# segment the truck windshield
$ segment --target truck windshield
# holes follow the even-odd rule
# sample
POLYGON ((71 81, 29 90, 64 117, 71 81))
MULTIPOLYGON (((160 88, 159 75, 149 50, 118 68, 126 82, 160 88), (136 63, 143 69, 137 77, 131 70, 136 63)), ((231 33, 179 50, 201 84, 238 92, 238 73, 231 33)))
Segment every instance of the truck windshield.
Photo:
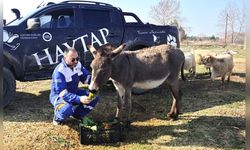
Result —
POLYGON ((21 17, 15 20, 10 22, 10 23, 7 24, 7 26, 16 26, 20 24, 24 21, 31 17, 31 16, 42 9, 44 7, 39 7, 39 8, 34 10, 27 14, 23 17, 21 17))

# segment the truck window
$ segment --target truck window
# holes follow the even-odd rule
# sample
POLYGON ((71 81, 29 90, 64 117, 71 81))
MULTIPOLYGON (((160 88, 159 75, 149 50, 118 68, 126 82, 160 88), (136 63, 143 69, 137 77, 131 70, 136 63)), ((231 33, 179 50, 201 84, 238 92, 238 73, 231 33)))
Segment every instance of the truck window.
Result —
POLYGON ((52 16, 50 15, 44 15, 46 16, 42 16, 40 19, 40 27, 43 28, 50 28, 51 26, 51 22, 52 16))
POLYGON ((125 18, 125 22, 128 24, 144 24, 142 22, 138 17, 138 16, 132 13, 128 12, 123 12, 124 18, 125 18))
POLYGON ((50 12, 40 17, 40 27, 43 28, 69 28, 73 27, 74 21, 74 14, 73 9, 64 9, 62 10, 58 10, 50 12))
POLYGON ((124 16, 125 18, 125 22, 128 23, 138 23, 138 21, 132 16, 124 16))
POLYGON ((82 17, 82 22, 81 27, 92 26, 109 26, 111 24, 110 13, 108 10, 98 10, 86 9, 82 9, 81 11, 82 15, 83 19, 82 17))

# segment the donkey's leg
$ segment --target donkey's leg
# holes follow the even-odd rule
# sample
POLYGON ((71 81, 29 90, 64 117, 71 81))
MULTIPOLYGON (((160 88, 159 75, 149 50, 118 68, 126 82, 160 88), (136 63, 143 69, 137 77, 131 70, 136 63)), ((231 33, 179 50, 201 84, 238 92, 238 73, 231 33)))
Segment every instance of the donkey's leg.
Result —
POLYGON ((179 83, 178 79, 173 82, 170 82, 169 87, 171 91, 172 97, 173 99, 171 109, 169 113, 167 114, 168 116, 169 117, 173 119, 177 119, 178 116, 180 111, 180 106, 181 96, 181 92, 179 88, 179 83))
POLYGON ((114 117, 121 119, 122 117, 122 110, 124 103, 125 90, 126 89, 122 87, 124 86, 122 86, 117 82, 113 81, 113 83, 118 93, 118 101, 117 105, 116 116, 114 117))
POLYGON ((126 123, 129 125, 131 122, 131 116, 132 108, 131 93, 131 89, 126 89, 124 99, 125 104, 124 107, 125 105, 126 117, 126 123))
POLYGON ((121 119, 122 109, 122 101, 123 101, 121 96, 119 94, 118 96, 117 100, 118 98, 117 104, 116 113, 115 117, 121 119))

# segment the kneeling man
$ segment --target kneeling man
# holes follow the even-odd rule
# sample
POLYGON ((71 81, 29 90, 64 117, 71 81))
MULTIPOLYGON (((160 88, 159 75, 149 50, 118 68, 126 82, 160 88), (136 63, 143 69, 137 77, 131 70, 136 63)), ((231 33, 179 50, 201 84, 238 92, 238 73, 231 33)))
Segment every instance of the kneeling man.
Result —
POLYGON ((62 62, 58 64, 53 73, 52 78, 52 82, 50 96, 50 101, 54 108, 54 113, 53 124, 56 125, 63 123, 66 119, 72 116, 77 119, 81 119, 93 109, 99 100, 99 97, 97 96, 92 99, 89 98, 88 95, 89 94, 87 90, 79 89, 78 87, 79 81, 89 84, 91 79, 89 71, 85 69, 79 61, 78 52, 74 49, 66 49, 64 53, 64 58, 62 58, 62 62))

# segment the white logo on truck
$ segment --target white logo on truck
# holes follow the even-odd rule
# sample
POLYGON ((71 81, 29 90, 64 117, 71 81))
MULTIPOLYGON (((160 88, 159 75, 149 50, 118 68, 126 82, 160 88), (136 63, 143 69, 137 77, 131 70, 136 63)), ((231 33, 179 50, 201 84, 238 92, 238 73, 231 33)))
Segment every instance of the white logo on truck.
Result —
POLYGON ((167 44, 171 45, 175 47, 177 46, 176 39, 175 37, 169 34, 167 36, 167 44))
POLYGON ((52 40, 52 36, 51 33, 47 32, 46 32, 44 33, 43 33, 42 37, 44 41, 48 42, 52 40))
MULTIPOLYGON (((96 43, 100 46, 108 43, 106 38, 109 34, 109 30, 106 28, 100 28, 97 33, 90 32, 90 34, 86 34, 81 36, 77 38, 72 41, 72 45, 70 45, 66 42, 61 44, 67 48, 70 48, 75 47, 75 43, 78 41, 80 41, 85 52, 88 51, 87 46, 85 40, 88 39, 89 39, 91 43, 89 44, 93 45, 96 43), (96 35, 100 35, 101 37, 99 40, 96 35)), ((55 60, 53 60, 51 54, 50 54, 52 50, 48 48, 43 49, 42 51, 43 51, 41 55, 41 52, 37 52, 33 54, 32 54, 35 58, 37 65, 39 65, 41 69, 43 67, 41 62, 48 61, 50 65, 55 64, 59 62, 59 57, 62 56, 63 56, 63 51, 59 45, 57 45, 54 51, 56 52, 52 53, 56 55, 55 60)), ((51 37, 52 39, 52 36, 51 37)))
POLYGON ((3 40, 4 44, 10 47, 12 51, 13 50, 16 50, 20 44, 21 43, 16 43, 15 45, 11 43, 16 39, 20 37, 18 36, 20 35, 16 34, 9 33, 5 30, 3 30, 3 40))

